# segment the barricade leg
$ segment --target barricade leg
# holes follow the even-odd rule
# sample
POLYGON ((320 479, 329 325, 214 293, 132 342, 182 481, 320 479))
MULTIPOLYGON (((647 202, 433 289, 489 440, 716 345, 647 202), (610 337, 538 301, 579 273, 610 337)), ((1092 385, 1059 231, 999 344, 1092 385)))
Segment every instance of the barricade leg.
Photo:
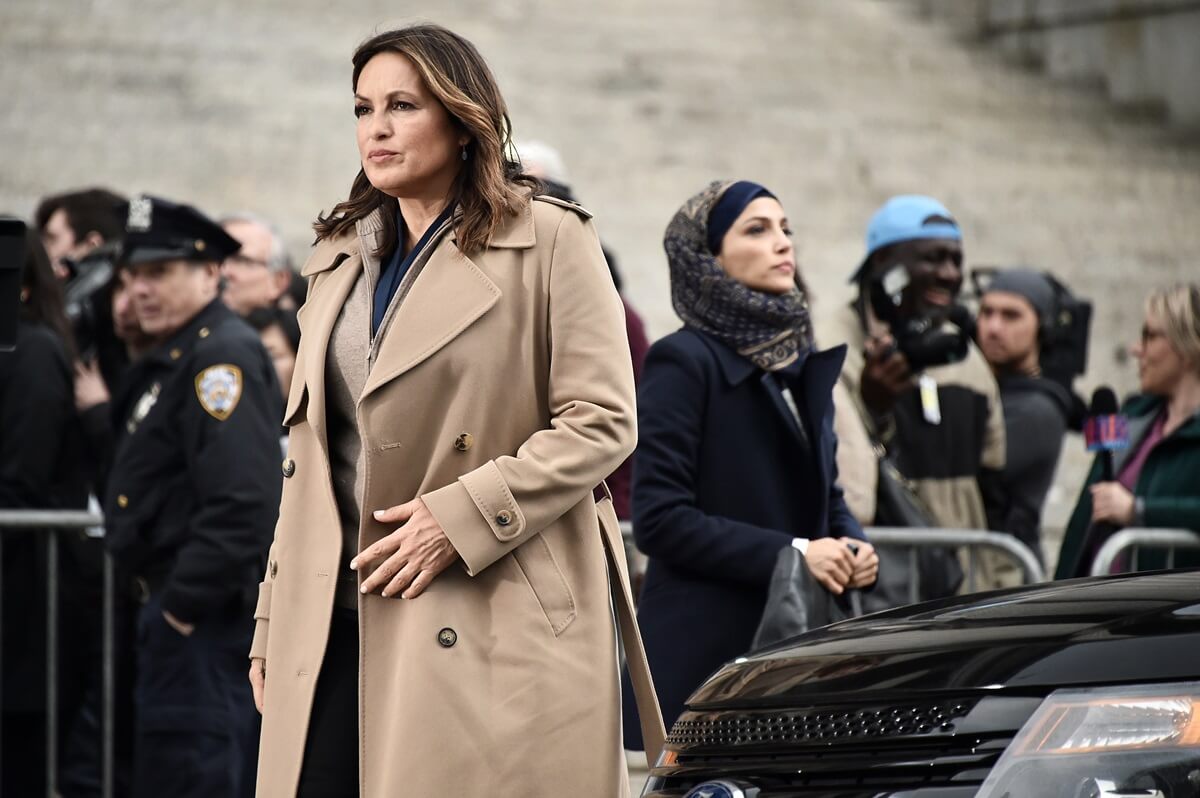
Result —
POLYGON ((57 794, 58 705, 57 685, 58 677, 58 590, 59 585, 58 556, 58 536, 52 533, 46 536, 47 556, 46 597, 46 739, 45 766, 46 798, 54 798, 57 794))
POLYGON ((115 582, 114 565, 111 554, 105 551, 103 561, 103 607, 102 630, 102 702, 101 743, 102 759, 101 764, 102 798, 113 798, 115 771, 115 647, 114 643, 115 605, 115 582))

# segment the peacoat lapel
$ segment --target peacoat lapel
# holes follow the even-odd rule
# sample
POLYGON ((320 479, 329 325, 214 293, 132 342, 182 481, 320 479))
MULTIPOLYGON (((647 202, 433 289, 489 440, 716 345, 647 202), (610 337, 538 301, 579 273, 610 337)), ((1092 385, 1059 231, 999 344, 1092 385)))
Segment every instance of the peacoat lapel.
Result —
POLYGON ((515 214, 509 217, 481 252, 469 258, 458 248, 456 232, 453 227, 438 243, 397 310, 383 339, 360 400, 365 401, 370 395, 428 358, 458 336, 492 308, 502 297, 501 289, 488 277, 484 266, 491 250, 532 248, 536 244, 531 201, 526 199, 515 214))

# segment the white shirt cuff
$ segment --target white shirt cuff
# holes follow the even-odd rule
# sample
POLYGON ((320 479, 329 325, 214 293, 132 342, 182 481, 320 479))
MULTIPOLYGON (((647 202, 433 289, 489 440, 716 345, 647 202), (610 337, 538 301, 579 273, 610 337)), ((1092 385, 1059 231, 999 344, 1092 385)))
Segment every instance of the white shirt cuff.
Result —
POLYGON ((791 543, 792 547, 798 550, 802 555, 806 555, 809 543, 809 539, 805 538, 793 538, 791 543))

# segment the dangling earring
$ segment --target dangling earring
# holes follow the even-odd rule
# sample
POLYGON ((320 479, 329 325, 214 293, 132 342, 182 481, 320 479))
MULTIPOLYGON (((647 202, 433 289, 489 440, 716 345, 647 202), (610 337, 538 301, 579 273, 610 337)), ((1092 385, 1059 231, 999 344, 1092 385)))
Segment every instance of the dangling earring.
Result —
POLYGON ((468 161, 468 153, 466 145, 463 145, 461 152, 461 161, 468 161))

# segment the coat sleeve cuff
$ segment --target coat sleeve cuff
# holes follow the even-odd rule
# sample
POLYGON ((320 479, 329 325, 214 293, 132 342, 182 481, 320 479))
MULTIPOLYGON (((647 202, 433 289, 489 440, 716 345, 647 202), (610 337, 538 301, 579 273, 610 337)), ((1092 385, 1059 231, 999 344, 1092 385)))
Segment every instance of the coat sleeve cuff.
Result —
POLYGON ((462 559, 470 576, 476 575, 522 542, 526 535, 526 521, 495 463, 489 462, 462 476, 454 483, 426 494, 421 497, 462 559))
POLYGON ((267 642, 269 623, 269 615, 272 585, 271 581, 263 581, 259 587, 258 600, 254 611, 255 629, 249 654, 249 658, 266 659, 267 642))

